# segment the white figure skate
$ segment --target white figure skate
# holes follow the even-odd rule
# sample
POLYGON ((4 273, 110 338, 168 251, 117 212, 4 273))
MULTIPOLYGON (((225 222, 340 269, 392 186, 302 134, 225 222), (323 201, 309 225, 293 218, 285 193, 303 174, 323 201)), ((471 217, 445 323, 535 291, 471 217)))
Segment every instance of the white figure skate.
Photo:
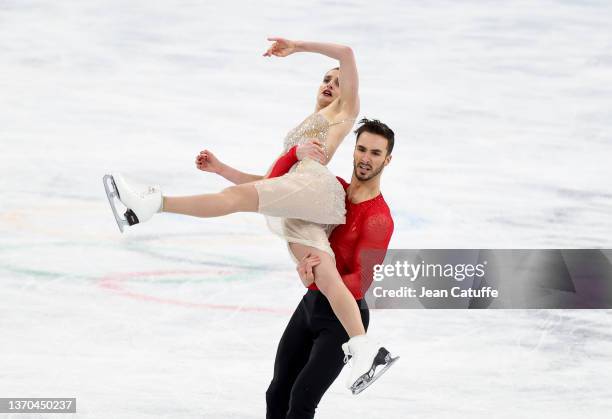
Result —
POLYGON ((359 335, 352 338, 347 342, 342 345, 345 355, 345 364, 350 358, 352 365, 346 384, 353 394, 358 394, 368 387, 392 366, 400 356, 392 357, 388 350, 372 342, 370 342, 366 335, 359 335))
POLYGON ((156 213, 160 211, 162 204, 162 196, 159 187, 154 186, 140 192, 135 192, 125 180, 120 173, 109 175, 104 175, 103 181, 107 196, 119 228, 122 233, 125 226, 130 226, 147 221, 156 213), (124 214, 124 218, 120 216, 115 205, 115 197, 128 209, 124 214))

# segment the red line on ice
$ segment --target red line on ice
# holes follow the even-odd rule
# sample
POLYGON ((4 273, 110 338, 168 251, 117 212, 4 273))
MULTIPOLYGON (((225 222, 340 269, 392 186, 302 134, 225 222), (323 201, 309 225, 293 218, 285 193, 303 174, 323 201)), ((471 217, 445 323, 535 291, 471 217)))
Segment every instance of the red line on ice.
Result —
MULTIPOLYGON (((208 274, 215 271, 209 270, 203 270, 199 271, 189 270, 176 270, 174 271, 160 271, 132 272, 124 273, 103 277, 98 282, 99 286, 123 296, 143 301, 147 301, 180 306, 184 307, 201 308, 219 310, 247 312, 260 312, 280 314, 291 314, 291 311, 284 309, 265 307, 224 304, 200 303, 186 301, 170 298, 166 298, 158 297, 131 291, 125 288, 122 283, 131 279, 135 278, 163 276, 181 274, 179 275, 208 274)), ((229 271, 218 270, 217 273, 226 275, 229 271)))

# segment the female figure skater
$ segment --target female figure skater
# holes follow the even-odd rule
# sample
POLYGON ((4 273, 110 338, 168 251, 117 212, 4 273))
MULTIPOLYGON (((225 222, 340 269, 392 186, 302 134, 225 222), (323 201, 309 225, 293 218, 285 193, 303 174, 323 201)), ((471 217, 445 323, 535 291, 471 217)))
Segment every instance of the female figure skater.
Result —
POLYGON ((215 217, 238 212, 258 212, 277 219, 268 219, 272 228, 286 239, 292 255, 297 261, 309 254, 319 258, 320 263, 315 269, 317 286, 329 301, 334 312, 350 337, 345 350, 352 359, 352 369, 347 384, 355 393, 366 387, 388 367, 393 359, 385 349, 368 340, 355 299, 343 283, 335 265, 334 254, 327 239, 333 226, 345 223, 345 193, 343 188, 326 166, 345 136, 349 133, 359 112, 358 75, 354 56, 350 47, 335 44, 287 40, 282 38, 268 38, 273 43, 263 56, 285 57, 297 52, 310 52, 322 54, 339 61, 339 67, 328 71, 318 89, 315 111, 286 135, 283 153, 264 177, 237 172, 229 175, 238 177, 237 185, 229 187, 218 193, 176 197, 162 196, 159 187, 150 187, 144 192, 135 192, 119 173, 105 176, 104 181, 112 208, 120 228, 149 220, 156 212, 167 212, 202 217, 215 217), (279 159, 296 146, 308 143, 312 139, 317 140, 323 151, 318 160, 308 157, 300 161, 284 176, 269 178, 271 170, 282 163, 279 159), (113 203, 113 197, 117 198, 128 208, 125 219, 120 218, 113 203), (376 367, 381 365, 382 369, 377 372, 376 367))

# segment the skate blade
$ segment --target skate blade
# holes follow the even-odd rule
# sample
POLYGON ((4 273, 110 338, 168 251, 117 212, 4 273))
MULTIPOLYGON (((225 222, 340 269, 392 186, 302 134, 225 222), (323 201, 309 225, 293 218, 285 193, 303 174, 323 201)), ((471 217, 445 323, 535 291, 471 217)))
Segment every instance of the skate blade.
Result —
POLYGON ((391 357, 389 353, 385 358, 385 363, 383 368, 376 372, 376 367, 373 367, 374 371, 371 370, 367 373, 362 376, 356 383, 351 386, 351 390, 353 395, 357 395, 366 389, 388 370, 399 358, 399 356, 391 357), (372 376, 369 375, 373 372, 372 376))
POLYGON ((115 197, 118 201, 119 197, 119 193, 117 189, 112 175, 105 175, 103 178, 103 182, 107 197, 116 221, 121 233, 123 233, 124 227, 129 225, 128 221, 120 216, 115 205, 115 197))

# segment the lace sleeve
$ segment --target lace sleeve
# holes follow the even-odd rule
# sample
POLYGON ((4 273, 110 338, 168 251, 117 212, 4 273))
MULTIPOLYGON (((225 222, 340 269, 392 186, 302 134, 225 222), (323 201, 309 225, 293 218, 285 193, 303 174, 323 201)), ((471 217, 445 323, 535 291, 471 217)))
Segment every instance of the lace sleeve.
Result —
POLYGON ((383 262, 392 234, 394 226, 391 216, 385 212, 375 212, 368 215, 364 222, 359 226, 359 240, 354 250, 353 261, 354 261, 349 273, 342 276, 343 281, 354 296, 358 299, 363 298, 363 296, 371 284, 373 276, 373 266, 383 262))

